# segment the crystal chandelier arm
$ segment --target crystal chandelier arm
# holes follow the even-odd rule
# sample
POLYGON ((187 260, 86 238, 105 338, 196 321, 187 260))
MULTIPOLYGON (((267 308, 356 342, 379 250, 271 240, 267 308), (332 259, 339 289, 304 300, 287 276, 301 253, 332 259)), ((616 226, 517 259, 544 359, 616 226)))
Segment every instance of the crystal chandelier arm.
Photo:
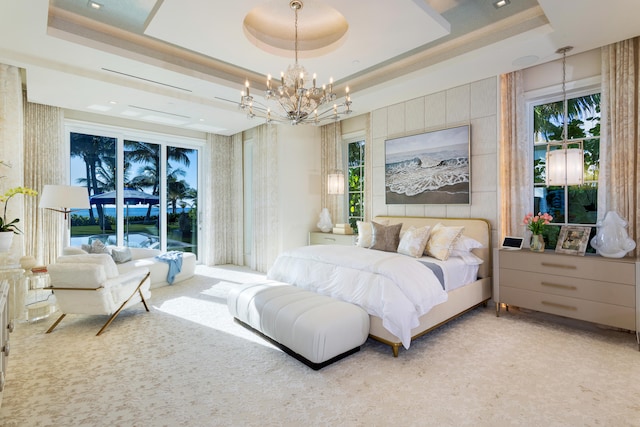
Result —
POLYGON ((248 113, 249 118, 258 116, 266 119, 268 123, 274 121, 283 123, 288 122, 292 125, 303 124, 311 124, 318 125, 321 121, 336 120, 344 115, 350 114, 351 101, 348 86, 345 92, 345 102, 332 105, 337 97, 334 91, 334 86, 333 78, 330 78, 329 84, 317 87, 316 75, 310 76, 302 66, 298 64, 298 13, 303 7, 303 0, 290 0, 289 5, 294 12, 294 41, 295 63, 280 74, 280 84, 276 89, 272 84, 271 74, 267 76, 265 100, 272 103, 274 108, 270 108, 266 105, 256 102, 250 94, 248 80, 245 84, 246 88, 241 97, 240 108, 248 113), (309 88, 305 87, 305 82, 312 84, 309 88))

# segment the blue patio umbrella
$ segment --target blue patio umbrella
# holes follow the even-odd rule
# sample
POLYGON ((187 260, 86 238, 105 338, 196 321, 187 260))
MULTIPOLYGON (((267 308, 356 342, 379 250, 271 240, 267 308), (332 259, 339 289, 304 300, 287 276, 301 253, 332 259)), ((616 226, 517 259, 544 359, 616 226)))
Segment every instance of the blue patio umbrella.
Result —
MULTIPOLYGON (((149 205, 158 205, 160 200, 159 196, 132 189, 123 189, 123 194, 124 202, 126 206, 126 217, 127 221, 126 226, 127 241, 128 241, 129 227, 129 221, 128 206, 140 204, 149 205)), ((116 204, 117 192, 114 191, 98 194, 90 197, 90 203, 95 205, 116 204)))
MULTIPOLYGON (((132 189, 125 189, 123 195, 125 205, 148 204, 153 205, 159 204, 159 196, 132 189)), ((111 191, 104 193, 95 195, 90 197, 90 203, 103 205, 106 204, 116 204, 117 191, 111 191)))

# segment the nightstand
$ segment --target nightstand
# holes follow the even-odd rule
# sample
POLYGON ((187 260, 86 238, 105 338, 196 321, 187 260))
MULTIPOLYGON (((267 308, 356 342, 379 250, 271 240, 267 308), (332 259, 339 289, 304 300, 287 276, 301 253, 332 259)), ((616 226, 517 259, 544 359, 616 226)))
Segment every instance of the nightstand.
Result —
MULTIPOLYGON (((525 250, 515 251, 499 250, 498 255, 497 288, 497 315, 501 304, 512 305, 534 310, 634 331, 640 331, 640 308, 637 299, 640 294, 637 288, 639 264, 635 259, 625 258, 607 258, 595 255, 577 256, 559 254, 549 251, 538 253, 525 250)), ((640 348, 640 335, 636 334, 637 340, 640 348)))
POLYGON ((338 234, 319 232, 309 232, 309 245, 345 245, 349 246, 355 244, 356 235, 348 235, 338 234))

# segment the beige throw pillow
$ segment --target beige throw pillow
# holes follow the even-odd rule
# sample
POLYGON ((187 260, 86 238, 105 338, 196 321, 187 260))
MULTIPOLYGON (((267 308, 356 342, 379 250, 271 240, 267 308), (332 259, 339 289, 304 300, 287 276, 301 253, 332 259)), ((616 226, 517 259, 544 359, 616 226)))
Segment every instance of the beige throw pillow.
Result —
POLYGON ((418 258, 424 255, 423 254, 430 234, 430 226, 426 226, 418 228, 411 226, 406 232, 405 231, 400 239, 397 251, 398 253, 407 255, 418 258))
POLYGON ((453 248, 453 247, 462 234, 464 227, 462 226, 445 226, 438 222, 433 228, 425 248, 425 254, 427 255, 443 261, 448 259, 453 248))
POLYGON ((387 226, 372 222, 373 229, 372 244, 371 249, 382 250, 380 251, 396 252, 399 244, 399 234, 402 227, 402 223, 387 226))

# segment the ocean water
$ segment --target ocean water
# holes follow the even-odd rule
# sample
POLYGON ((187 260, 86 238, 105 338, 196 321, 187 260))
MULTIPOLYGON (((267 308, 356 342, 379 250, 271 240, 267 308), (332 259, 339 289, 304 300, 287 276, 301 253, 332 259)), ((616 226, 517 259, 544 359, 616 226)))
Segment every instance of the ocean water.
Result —
MULTIPOLYGON (((148 206, 131 206, 127 207, 125 206, 124 210, 124 214, 131 217, 136 216, 144 216, 147 214, 148 206)), ((116 217, 116 207, 104 207, 103 210, 107 216, 116 217)), ((89 217, 89 212, 88 208, 83 210, 74 210, 73 214, 85 217, 89 217)), ((151 216, 159 216, 159 206, 153 206, 151 210, 151 216)), ((92 208, 95 217, 97 217, 98 213, 96 207, 92 208)), ((183 209, 179 207, 176 209, 176 213, 181 213, 183 209)), ((190 208, 186 207, 183 212, 189 212, 190 208)), ((171 212, 170 208, 166 211, 171 212)))
POLYGON ((428 191, 436 191, 447 186, 469 182, 469 165, 468 150, 449 150, 406 153, 387 158, 385 169, 385 182, 389 191, 408 196, 413 196, 428 191))

